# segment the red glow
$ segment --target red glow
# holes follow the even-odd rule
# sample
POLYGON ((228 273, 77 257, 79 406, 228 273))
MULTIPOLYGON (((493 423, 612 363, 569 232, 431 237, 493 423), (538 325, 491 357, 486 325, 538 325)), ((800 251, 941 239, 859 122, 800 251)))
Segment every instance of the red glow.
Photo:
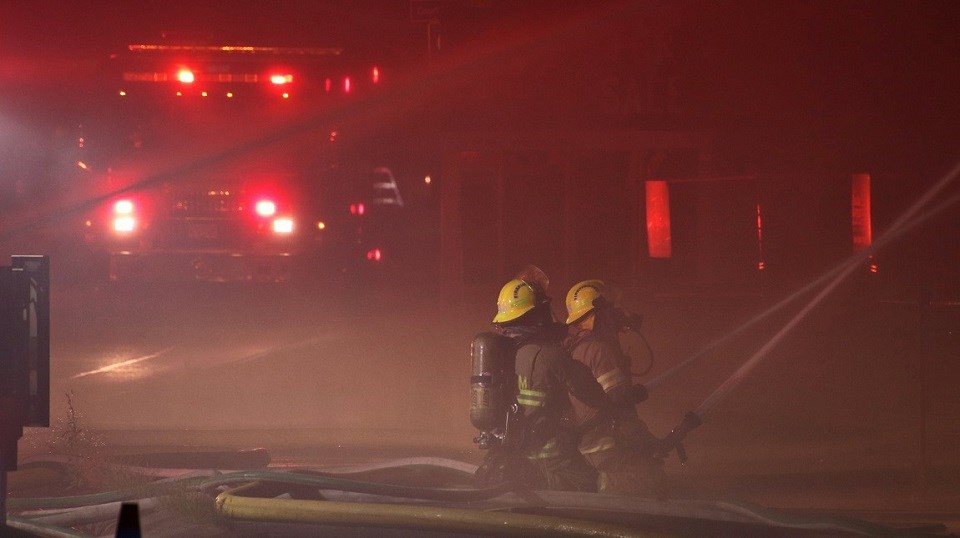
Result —
POLYGON ((326 78, 328 79, 325 79, 324 86, 325 92, 329 93, 331 91, 332 87, 332 81, 330 78, 326 78))
POLYGON ((380 72, 379 68, 375 66, 375 67, 372 68, 371 74, 372 82, 375 84, 379 83, 380 79, 380 72))
POLYGON ((764 270, 765 268, 764 256, 763 239, 762 210, 759 202, 756 207, 756 222, 758 246, 758 258, 759 260, 757 266, 758 270, 764 270))
POLYGON ((275 201, 263 199, 256 202, 255 207, 255 212, 259 215, 263 217, 269 217, 274 215, 277 210, 275 201))
POLYGON ((282 85, 287 84, 292 82, 292 74, 274 74, 270 76, 270 82, 275 85, 282 85))
POLYGON ((380 262, 382 258, 382 253, 379 248, 375 248, 368 251, 366 255, 367 259, 371 261, 380 262))
POLYGON ((872 227, 871 218, 870 175, 866 173, 852 175, 851 190, 852 199, 851 212, 852 234, 853 248, 854 252, 858 252, 872 245, 872 227))
POLYGON ((352 89, 351 77, 345 77, 343 80, 343 89, 344 93, 350 93, 352 89))
POLYGON ((360 216, 364 215, 365 211, 365 207, 363 203, 357 203, 355 204, 351 204, 349 208, 351 214, 360 216))
POLYGON ((645 182, 646 206, 646 221, 648 240, 648 247, 650 258, 670 258, 672 254, 672 245, 668 186, 666 181, 660 180, 650 180, 645 182))
POLYGON ((193 72, 188 69, 180 69, 177 74, 177 80, 183 83, 189 84, 195 82, 195 76, 193 72))

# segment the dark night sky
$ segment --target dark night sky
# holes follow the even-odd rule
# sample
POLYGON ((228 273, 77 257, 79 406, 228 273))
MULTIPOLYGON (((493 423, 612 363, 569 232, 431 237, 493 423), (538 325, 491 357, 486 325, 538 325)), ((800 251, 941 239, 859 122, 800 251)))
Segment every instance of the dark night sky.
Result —
MULTIPOLYGON (((946 0, 918 2, 874 1, 829 1, 727 2, 701 0, 678 3, 673 69, 680 82, 686 115, 694 125, 717 128, 730 143, 729 153, 717 162, 735 168, 776 164, 783 166, 820 165, 831 167, 885 166, 904 169, 922 161, 934 171, 950 165, 960 153, 956 127, 960 121, 960 101, 956 97, 960 81, 960 3, 946 0)), ((84 69, 125 43, 154 39, 165 31, 188 38, 280 45, 338 46, 412 65, 424 62, 424 25, 410 22, 408 0, 344 2, 222 2, 143 1, 64 2, 43 0, 7 2, 0 25, 0 82, 9 87, 26 78, 61 88, 84 77, 84 69)), ((604 4, 632 13, 631 3, 566 2, 522 2, 476 1, 438 1, 443 15, 443 42, 448 56, 505 39, 586 18, 604 4)), ((598 26, 595 39, 585 39, 585 66, 593 62, 591 47, 646 29, 628 19, 612 32, 598 26)))

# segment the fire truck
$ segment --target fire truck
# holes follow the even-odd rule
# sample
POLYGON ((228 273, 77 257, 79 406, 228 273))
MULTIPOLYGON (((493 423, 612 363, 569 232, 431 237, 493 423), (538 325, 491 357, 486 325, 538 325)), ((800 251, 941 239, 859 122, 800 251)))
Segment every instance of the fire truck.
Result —
POLYGON ((179 44, 134 44, 110 58, 111 94, 79 134, 79 145, 88 147, 87 158, 77 162, 95 178, 87 190, 97 197, 82 223, 86 243, 106 259, 106 272, 111 280, 287 281, 299 275, 329 270, 360 271, 363 264, 382 264, 387 252, 380 242, 404 207, 398 183, 388 163, 360 155, 350 139, 354 117, 362 116, 363 102, 381 89, 381 67, 344 61, 342 49, 179 44))

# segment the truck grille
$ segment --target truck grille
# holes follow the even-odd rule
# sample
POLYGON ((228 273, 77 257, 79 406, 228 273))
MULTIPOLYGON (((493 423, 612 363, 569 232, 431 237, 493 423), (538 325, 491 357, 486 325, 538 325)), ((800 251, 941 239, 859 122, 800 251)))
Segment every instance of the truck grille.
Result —
POLYGON ((236 213, 242 209, 237 198, 227 191, 210 191, 205 193, 193 194, 179 197, 172 207, 174 217, 201 216, 222 216, 226 213, 236 213))
POLYGON ((167 225, 166 240, 171 247, 203 250, 208 249, 235 248, 242 247, 245 241, 242 208, 237 196, 227 190, 211 190, 200 192, 182 194, 176 198, 171 207, 171 217, 167 225))

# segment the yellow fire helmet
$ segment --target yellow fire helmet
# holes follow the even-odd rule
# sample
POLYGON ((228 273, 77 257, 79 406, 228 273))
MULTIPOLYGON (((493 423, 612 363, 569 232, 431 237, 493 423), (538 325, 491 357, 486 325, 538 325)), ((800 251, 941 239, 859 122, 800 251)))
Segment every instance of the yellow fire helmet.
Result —
POLYGON ((497 303, 497 313, 493 320, 493 323, 502 323, 512 321, 533 309, 537 304, 538 297, 536 291, 532 285, 520 279, 514 279, 505 284, 501 290, 497 303))
POLYGON ((600 297, 604 296, 605 288, 604 281, 594 279, 580 282, 574 285, 567 293, 565 303, 568 313, 568 317, 565 323, 569 325, 577 321, 591 312, 594 308, 594 300, 600 297))

